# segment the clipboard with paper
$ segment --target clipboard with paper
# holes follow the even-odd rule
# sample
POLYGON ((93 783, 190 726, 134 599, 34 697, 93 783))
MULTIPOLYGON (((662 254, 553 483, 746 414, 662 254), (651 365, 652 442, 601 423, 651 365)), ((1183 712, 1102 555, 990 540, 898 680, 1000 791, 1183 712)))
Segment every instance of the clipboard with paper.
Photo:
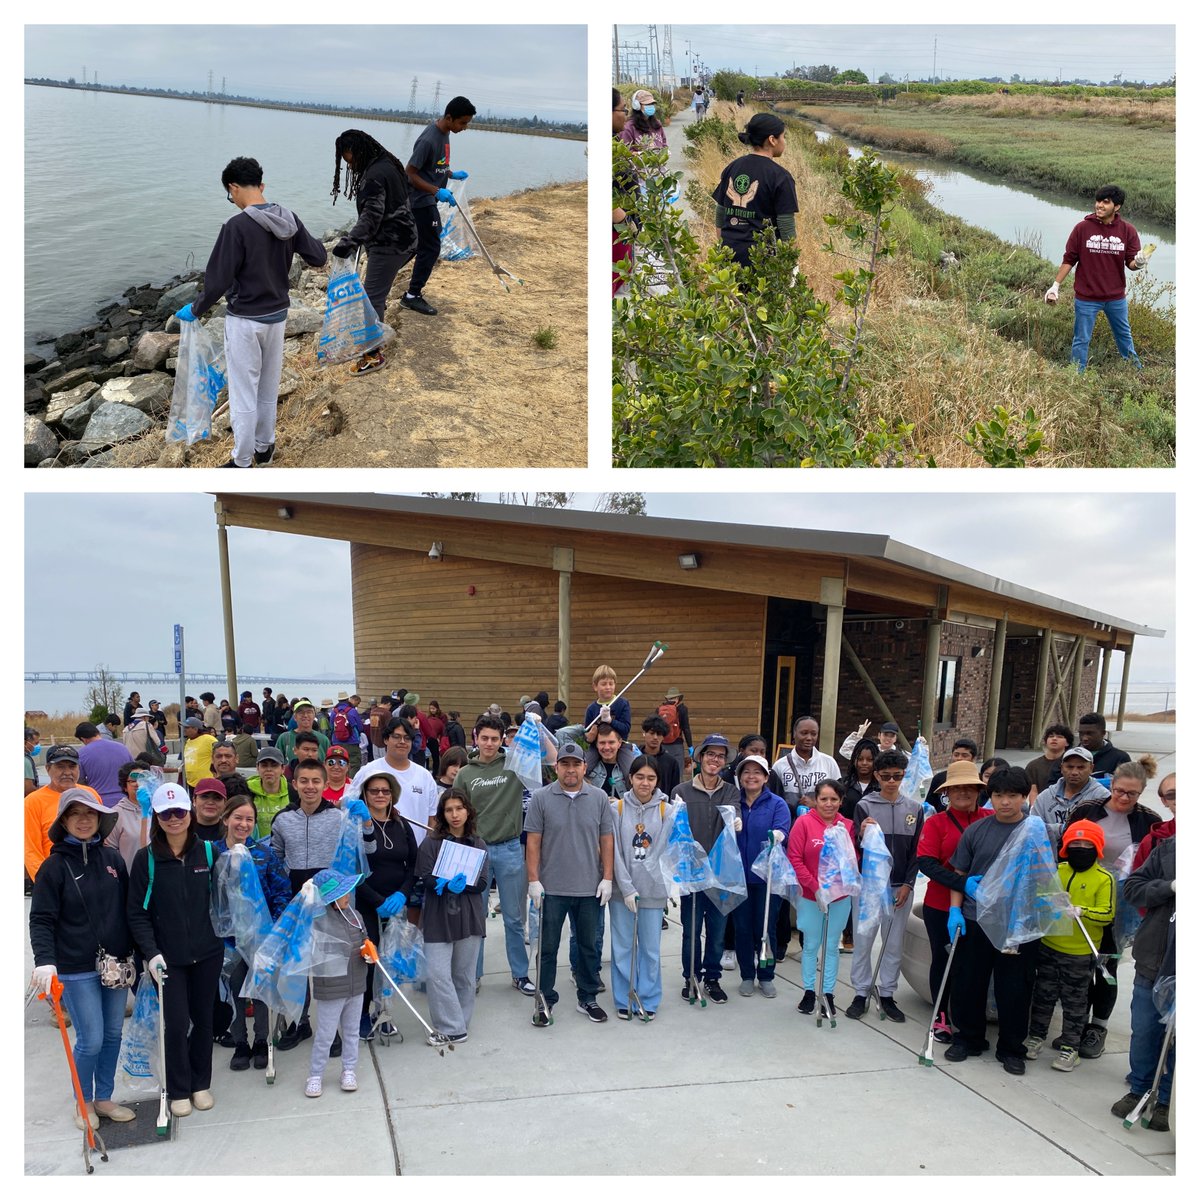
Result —
POLYGON ((434 867, 434 874, 440 878, 451 879, 459 873, 463 874, 469 887, 476 884, 486 859, 486 850, 445 839, 442 843, 434 867))

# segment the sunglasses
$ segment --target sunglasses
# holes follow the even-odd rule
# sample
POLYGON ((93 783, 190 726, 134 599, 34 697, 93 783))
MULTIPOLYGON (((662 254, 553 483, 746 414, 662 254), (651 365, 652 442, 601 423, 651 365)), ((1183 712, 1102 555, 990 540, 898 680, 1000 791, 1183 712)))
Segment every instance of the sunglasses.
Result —
POLYGON ((888 772, 878 774, 878 779, 881 781, 891 782, 900 781, 903 779, 903 772, 888 772))
POLYGON ((382 788, 375 788, 367 789, 366 794, 370 796, 383 797, 391 798, 391 790, 386 787, 382 788))
POLYGON ((179 808, 174 808, 160 811, 159 816, 160 821, 177 821, 187 819, 190 815, 190 810, 179 808))

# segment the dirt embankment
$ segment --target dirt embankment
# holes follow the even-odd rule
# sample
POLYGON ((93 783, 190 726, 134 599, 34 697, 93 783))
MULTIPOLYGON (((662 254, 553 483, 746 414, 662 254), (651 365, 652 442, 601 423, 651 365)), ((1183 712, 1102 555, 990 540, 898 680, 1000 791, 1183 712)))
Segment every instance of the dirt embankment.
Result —
MULTIPOLYGON (((438 264, 424 293, 439 312, 435 318, 414 313, 399 304, 411 271, 405 267, 392 289, 385 318, 399 336, 386 350, 386 368, 356 379, 347 364, 326 368, 316 364, 315 335, 285 360, 302 382, 279 405, 275 467, 470 467, 583 466, 587 462, 586 184, 579 181, 471 203, 471 213, 480 238, 497 263, 523 279, 522 285, 507 277, 508 293, 483 257, 438 264)), ((226 424, 223 435, 188 452, 186 466, 214 467, 228 460, 232 443, 226 424)), ((123 450, 124 465, 152 466, 161 463, 161 436, 123 450)), ((305 301, 322 307, 323 291, 305 301)))

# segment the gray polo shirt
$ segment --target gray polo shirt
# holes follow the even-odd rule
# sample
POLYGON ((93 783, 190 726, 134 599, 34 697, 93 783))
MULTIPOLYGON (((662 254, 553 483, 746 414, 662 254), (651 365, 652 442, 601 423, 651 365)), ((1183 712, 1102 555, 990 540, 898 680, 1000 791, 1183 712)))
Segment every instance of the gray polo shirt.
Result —
POLYGON ((612 836, 614 831, 612 810, 609 799, 600 789, 585 783, 573 798, 557 782, 532 792, 524 825, 525 832, 541 834, 540 879, 547 894, 571 897, 594 896, 602 878, 598 842, 602 836, 612 836))

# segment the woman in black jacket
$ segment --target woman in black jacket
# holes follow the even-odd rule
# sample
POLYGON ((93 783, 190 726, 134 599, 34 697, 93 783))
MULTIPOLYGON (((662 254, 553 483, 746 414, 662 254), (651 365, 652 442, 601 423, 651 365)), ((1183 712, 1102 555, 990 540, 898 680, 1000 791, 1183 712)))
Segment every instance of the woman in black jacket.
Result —
POLYGON ((216 856, 212 842, 198 839, 190 798, 182 786, 170 783, 160 786, 153 795, 149 845, 137 851, 130 872, 127 908, 130 929, 154 979, 161 980, 164 970, 168 980, 162 988, 165 1034, 167 1089, 173 1115, 180 1117, 214 1106, 211 1091, 214 1005, 225 948, 211 926, 210 905, 216 856))
MULTIPOLYGON (((53 848, 35 878, 30 911, 30 935, 35 965, 31 983, 48 995, 55 975, 59 978, 75 1035, 73 1054, 91 1126, 98 1129, 100 1115, 121 1122, 134 1120, 135 1112, 112 1101, 128 988, 102 986, 96 958, 100 952, 127 960, 133 948, 126 919, 127 872, 120 854, 102 844, 117 822, 117 813, 104 807, 90 789, 70 788, 61 794, 57 817, 47 832, 53 848)), ((82 1130, 84 1118, 77 1113, 74 1122, 82 1130)))
MULTIPOLYGON (((412 907, 418 844, 411 825, 394 810, 399 797, 399 783, 391 774, 381 771, 363 780, 361 794, 370 815, 363 827, 363 841, 371 871, 355 890, 355 904, 366 926, 368 937, 378 945, 380 939, 381 919, 398 916, 407 906, 412 907)), ((370 1008, 374 969, 372 965, 363 999, 360 1038, 371 1038, 370 1008)))
MULTIPOLYGON (((363 288, 380 322, 384 320, 388 295, 398 272, 417 252, 417 231, 410 205, 409 186, 403 164, 367 133, 357 129, 347 129, 337 138, 335 146, 335 173, 332 191, 335 203, 341 187, 342 163, 347 165, 344 191, 347 199, 355 198, 359 221, 333 247, 334 257, 347 258, 357 245, 364 246, 369 253, 363 288)), ((383 352, 376 350, 365 354, 352 366, 352 373, 357 375, 378 369, 384 365, 383 352)))

